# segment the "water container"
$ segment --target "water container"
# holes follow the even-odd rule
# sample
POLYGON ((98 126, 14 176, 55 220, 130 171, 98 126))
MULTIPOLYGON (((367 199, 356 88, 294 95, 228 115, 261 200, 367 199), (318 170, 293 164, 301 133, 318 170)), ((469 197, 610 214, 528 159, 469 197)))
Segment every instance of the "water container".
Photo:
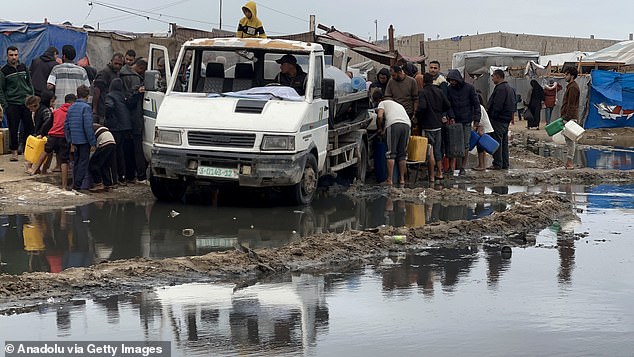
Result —
POLYGON ((35 136, 29 135, 27 139, 24 152, 24 156, 25 160, 32 163, 36 163, 40 156, 44 151, 44 147, 46 143, 47 139, 46 137, 39 139, 35 136))
POLYGON ((411 136, 408 145, 407 149, 408 161, 415 162, 424 162, 427 160, 427 156, 428 138, 421 136, 411 136))
POLYGON ((552 136, 563 130, 564 128, 563 118, 560 118, 556 120, 545 126, 546 133, 550 136, 552 136))
POLYGON ((565 125, 563 131, 563 135, 570 139, 571 140, 576 141, 582 136, 585 131, 583 128, 574 121, 570 119, 565 125))
POLYGON ((559 132, 551 137, 554 143, 562 145, 566 143, 565 141, 565 137, 563 136, 563 132, 559 132))
POLYGON ((473 150, 476 146, 477 145, 479 140, 480 140, 480 135, 478 135, 476 131, 472 130, 471 132, 470 139, 469 151, 473 150))
POLYGON ((353 77, 351 80, 352 89, 355 91, 362 91, 366 89, 366 82, 364 78, 359 76, 355 76, 357 77, 353 77))
POLYGON ((373 143, 373 151, 374 167, 374 171, 377 183, 381 183, 387 179, 387 170, 386 155, 387 147, 385 141, 375 139, 373 143))
POLYGON ((462 124, 453 124, 446 126, 447 136, 448 140, 447 141, 448 144, 445 152, 446 156, 452 158, 457 158, 465 156, 465 149, 463 132, 463 128, 462 124))
POLYGON ((488 134, 487 135, 486 133, 481 136, 479 141, 478 144, 479 145, 484 148, 484 150, 488 153, 492 155, 497 151, 500 145, 499 143, 488 134))

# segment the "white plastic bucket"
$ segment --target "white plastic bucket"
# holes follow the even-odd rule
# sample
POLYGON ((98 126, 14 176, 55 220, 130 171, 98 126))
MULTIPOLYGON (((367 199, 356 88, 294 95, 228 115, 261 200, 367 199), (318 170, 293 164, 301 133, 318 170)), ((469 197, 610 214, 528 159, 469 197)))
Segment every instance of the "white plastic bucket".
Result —
POLYGON ((562 145, 565 144, 565 138, 563 135, 562 131, 560 131, 552 136, 551 138, 554 143, 562 145))
POLYGON ((571 120, 566 123, 564 127, 563 134, 565 136, 571 140, 576 141, 582 136, 585 131, 583 128, 574 121, 571 120))

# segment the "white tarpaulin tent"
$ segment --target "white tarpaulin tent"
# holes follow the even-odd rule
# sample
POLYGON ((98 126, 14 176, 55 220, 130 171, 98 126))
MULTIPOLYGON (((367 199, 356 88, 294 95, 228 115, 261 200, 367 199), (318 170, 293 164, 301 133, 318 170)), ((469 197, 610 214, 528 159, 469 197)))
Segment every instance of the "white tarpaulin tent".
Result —
POLYGON ((454 53, 452 61, 452 68, 458 69, 464 76, 465 72, 471 75, 479 75, 489 73, 490 66, 495 66, 500 67, 504 66, 513 67, 525 67, 527 62, 532 60, 537 62, 539 57, 539 53, 535 51, 528 51, 518 50, 500 47, 492 47, 490 48, 454 53))
POLYGON ((591 52, 574 51, 570 52, 550 55, 540 56, 539 60, 539 64, 546 67, 549 63, 553 66, 563 66, 567 62, 572 62, 585 61, 586 58, 595 52, 591 52))
POLYGON ((631 65, 634 64, 634 41, 623 41, 596 52, 588 56, 583 59, 584 62, 610 62, 623 63, 627 65, 631 65))

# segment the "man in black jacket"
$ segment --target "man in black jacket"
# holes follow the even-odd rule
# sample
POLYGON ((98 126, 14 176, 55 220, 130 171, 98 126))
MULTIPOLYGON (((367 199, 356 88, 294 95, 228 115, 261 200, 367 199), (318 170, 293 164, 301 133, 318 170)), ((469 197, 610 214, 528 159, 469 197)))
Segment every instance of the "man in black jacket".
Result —
POLYGON ((146 173, 147 163, 144 156, 142 143, 143 139, 144 118, 143 117, 143 98, 145 90, 144 85, 144 74, 148 65, 147 61, 139 57, 131 67, 126 66, 121 69, 119 73, 120 77, 123 82, 127 105, 129 109, 132 131, 132 152, 127 157, 131 159, 126 161, 126 179, 130 183, 134 183, 136 178, 137 183, 146 183, 146 173))
POLYGON ((57 60, 58 58, 58 51, 55 47, 51 46, 40 56, 34 59, 33 60, 29 69, 34 90, 34 95, 41 96, 43 91, 47 90, 47 80, 51 72, 52 68, 58 64, 57 60))
POLYGON ((494 132, 492 134, 493 138, 500 143, 500 147, 493 155, 493 165, 488 169, 509 169, 508 133, 509 125, 513 118, 516 107, 516 99, 515 92, 505 80, 505 76, 502 70, 496 69, 491 76, 495 87, 487 105, 487 109, 494 132))
POLYGON ((110 85, 113 79, 119 77, 119 72, 124 64, 124 57, 122 53, 114 53, 109 64, 107 64, 105 68, 98 72, 93 82, 93 97, 92 101, 93 119, 96 123, 103 125, 105 120, 105 99, 108 93, 110 85))
POLYGON ((421 134, 428 138, 429 144, 433 147, 429 155, 430 159, 428 167, 430 182, 436 179, 443 179, 442 166, 443 168, 442 159, 443 155, 442 148, 442 140, 441 129, 443 125, 447 120, 443 114, 449 110, 450 104, 447 98, 440 87, 433 85, 434 77, 431 73, 424 73, 423 78, 424 87, 419 94, 419 106, 416 114, 419 126, 422 130, 421 134), (434 179, 434 167, 437 167, 437 173, 434 179))

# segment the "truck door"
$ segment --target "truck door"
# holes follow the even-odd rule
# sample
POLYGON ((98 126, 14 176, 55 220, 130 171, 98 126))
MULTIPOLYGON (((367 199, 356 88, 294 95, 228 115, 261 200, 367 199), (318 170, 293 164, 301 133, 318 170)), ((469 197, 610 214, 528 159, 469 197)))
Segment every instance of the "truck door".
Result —
POLYGON ((159 84, 156 90, 146 90, 144 97, 143 108, 144 118, 143 149, 146 160, 150 161, 154 135, 154 129, 158 110, 162 102, 172 77, 169 57, 167 48, 163 46, 154 44, 150 44, 148 59, 148 70, 158 71, 160 75, 159 84))

